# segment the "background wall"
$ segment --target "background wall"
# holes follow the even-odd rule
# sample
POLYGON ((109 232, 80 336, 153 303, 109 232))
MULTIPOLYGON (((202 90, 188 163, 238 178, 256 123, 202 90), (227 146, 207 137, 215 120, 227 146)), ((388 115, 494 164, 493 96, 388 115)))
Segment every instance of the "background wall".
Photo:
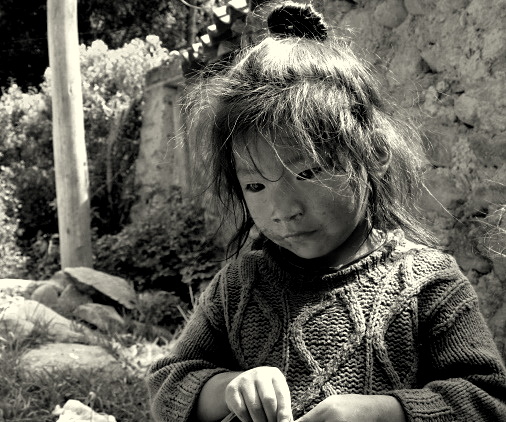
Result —
POLYGON ((506 262, 504 252, 506 245, 506 184, 506 0, 398 0, 370 1, 360 0, 353 3, 346 1, 326 1, 322 4, 325 16, 334 26, 351 28, 357 45, 378 70, 389 94, 411 114, 416 115, 426 137, 430 160, 434 168, 427 173, 427 184, 436 200, 427 195, 422 205, 433 228, 445 248, 452 252, 478 292, 483 310, 500 348, 505 355, 506 293, 506 262))
MULTIPOLYGON (((506 0, 345 0, 321 0, 315 4, 334 27, 351 29, 358 52, 375 66, 388 94, 411 115, 416 116, 426 140, 429 157, 433 168, 427 172, 427 181, 431 194, 424 198, 422 206, 443 247, 453 254, 477 290, 484 314, 502 353, 506 358, 506 215, 506 32, 506 0)), ((172 67, 148 75, 143 133, 137 181, 144 186, 136 212, 142 213, 149 205, 154 192, 163 192, 159 166, 154 161, 169 163, 167 153, 177 155, 173 162, 183 162, 187 152, 176 147, 177 128, 166 122, 176 122, 173 112, 174 84, 179 71, 172 67)), ((164 179, 170 184, 186 171, 184 167, 171 166, 164 170, 164 179)))

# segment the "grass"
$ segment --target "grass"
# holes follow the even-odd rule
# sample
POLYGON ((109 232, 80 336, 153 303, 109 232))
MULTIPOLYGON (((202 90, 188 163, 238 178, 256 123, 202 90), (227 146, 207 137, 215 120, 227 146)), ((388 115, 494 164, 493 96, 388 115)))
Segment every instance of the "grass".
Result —
POLYGON ((92 408, 99 413, 106 413, 115 417, 118 422, 145 422, 150 421, 148 400, 146 388, 142 377, 126 374, 120 378, 113 378, 104 374, 102 370, 78 369, 62 369, 29 374, 23 371, 18 362, 24 352, 48 341, 47 332, 44 326, 36 326, 28 336, 23 337, 10 333, 0 338, 0 421, 33 422, 55 422, 59 417, 51 414, 57 405, 62 406, 70 399, 78 400, 92 408))

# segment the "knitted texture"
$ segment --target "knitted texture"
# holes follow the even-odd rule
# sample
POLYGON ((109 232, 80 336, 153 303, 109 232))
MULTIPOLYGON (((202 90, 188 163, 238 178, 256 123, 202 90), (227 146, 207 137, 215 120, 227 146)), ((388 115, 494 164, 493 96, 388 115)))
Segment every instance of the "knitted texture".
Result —
POLYGON ((272 246, 247 254, 221 271, 202 295, 200 301, 172 353, 152 366, 148 378, 154 419, 158 421, 191 421, 200 389, 211 377, 220 372, 245 370, 259 366, 275 366, 285 374, 291 393, 294 418, 298 418, 328 396, 335 394, 390 394, 400 401, 408 421, 424 422, 469 421, 506 421, 506 376, 504 366, 490 333, 479 311, 477 297, 472 287, 451 256, 430 248, 421 248, 406 241, 400 232, 396 232, 380 249, 343 269, 305 270, 284 260, 272 246))

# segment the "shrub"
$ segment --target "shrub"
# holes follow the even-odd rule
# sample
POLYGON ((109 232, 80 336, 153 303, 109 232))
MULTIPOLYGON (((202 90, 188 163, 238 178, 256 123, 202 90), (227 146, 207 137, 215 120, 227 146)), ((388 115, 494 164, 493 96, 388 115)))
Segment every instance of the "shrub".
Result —
POLYGON ((151 218, 133 222, 116 235, 107 235, 97 239, 94 246, 96 255, 95 268, 127 279, 133 282, 136 290, 140 292, 153 289, 173 292, 187 303, 191 303, 190 287, 196 291, 213 277, 220 267, 221 251, 214 243, 212 234, 207 231, 204 218, 204 211, 195 200, 184 197, 178 187, 173 187, 163 210, 155 212, 151 218))
MULTIPOLYGON (((142 95, 145 75, 148 70, 165 62, 169 56, 156 36, 149 36, 144 40, 133 40, 120 49, 110 50, 102 41, 96 41, 89 47, 81 46, 81 66, 86 143, 88 160, 92 214, 92 226, 99 236, 118 232, 128 221, 129 211, 135 197, 133 181, 134 164, 137 157, 140 137, 142 95)), ((23 92, 15 83, 3 91, 0 100, 0 165, 11 173, 9 179, 12 185, 7 202, 18 201, 13 214, 8 216, 14 229, 15 241, 29 261, 28 265, 32 277, 43 278, 41 258, 33 250, 33 246, 40 238, 47 239, 57 232, 57 220, 52 141, 51 74, 48 70, 45 75, 45 82, 38 88, 23 92)))
POLYGON ((18 202, 13 194, 14 186, 10 179, 11 173, 9 169, 0 166, 0 278, 23 277, 25 274, 25 269, 26 260, 16 242, 17 218, 15 217, 18 206, 18 202))

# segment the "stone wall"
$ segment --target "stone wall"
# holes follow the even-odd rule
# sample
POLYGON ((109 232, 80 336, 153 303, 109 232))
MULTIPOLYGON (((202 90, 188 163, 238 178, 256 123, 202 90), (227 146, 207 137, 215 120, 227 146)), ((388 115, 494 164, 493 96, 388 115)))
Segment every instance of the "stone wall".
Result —
POLYGON ((149 218, 166 203, 168 188, 172 185, 180 186, 183 190, 190 190, 191 181, 189 148, 185 144, 181 126, 179 102, 184 78, 182 73, 180 60, 176 57, 168 64, 151 70, 146 76, 146 84, 142 117, 141 140, 135 173, 136 189, 138 199, 131 212, 131 219, 149 218))
MULTIPOLYGON (((501 351, 506 357, 506 262, 504 251, 506 244, 506 220, 503 216, 506 205, 506 0, 500 0, 335 0, 320 0, 317 4, 332 25, 339 28, 351 28, 358 51, 376 67, 388 94, 410 114, 417 117, 426 140, 432 169, 427 172, 427 183, 431 193, 425 196, 422 206, 444 248, 452 253, 477 290, 483 311, 501 351)), ((157 167, 167 151, 167 142, 177 131, 171 122, 173 98, 167 90, 173 89, 174 70, 161 69, 147 91, 141 151, 152 151, 141 156, 138 163, 138 182, 152 185, 177 180, 163 175, 157 167)), ((184 166, 167 170, 187 177, 184 166)))
POLYGON ((504 253, 506 246, 506 219, 504 215, 506 202, 506 0, 357 0, 355 7, 349 1, 325 1, 323 5, 324 15, 334 27, 353 29, 353 38, 359 49, 377 69, 390 96, 411 114, 417 117, 427 141, 430 161, 434 168, 427 173, 427 184, 433 197, 426 195, 422 205, 427 217, 443 246, 453 254, 479 294, 483 310, 502 353, 506 356, 506 261, 504 253))

